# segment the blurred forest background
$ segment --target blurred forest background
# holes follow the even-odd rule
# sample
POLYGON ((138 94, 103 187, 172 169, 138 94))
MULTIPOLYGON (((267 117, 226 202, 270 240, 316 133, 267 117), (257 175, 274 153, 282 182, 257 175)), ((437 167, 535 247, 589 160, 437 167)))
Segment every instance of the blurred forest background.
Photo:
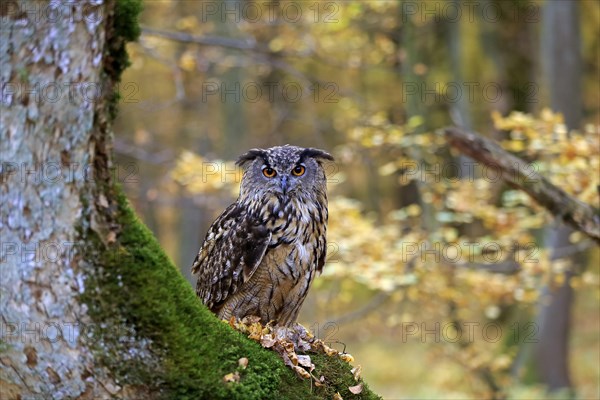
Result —
POLYGON ((155 0, 144 2, 142 39, 128 47, 132 63, 120 83, 121 104, 116 126, 117 174, 139 214, 193 285, 189 268, 209 225, 236 196, 240 176, 231 162, 248 148, 290 144, 322 148, 334 153, 337 162, 328 167, 330 200, 329 258, 323 275, 315 281, 299 321, 340 350, 346 345, 372 388, 386 398, 495 398, 502 390, 512 398, 545 398, 547 387, 557 396, 600 399, 600 290, 598 246, 592 240, 555 222, 551 215, 521 192, 504 184, 497 174, 450 150, 438 129, 453 123, 494 139, 564 190, 592 206, 599 207, 600 97, 599 91, 600 9, 598 1, 259 1, 183 1, 155 0))

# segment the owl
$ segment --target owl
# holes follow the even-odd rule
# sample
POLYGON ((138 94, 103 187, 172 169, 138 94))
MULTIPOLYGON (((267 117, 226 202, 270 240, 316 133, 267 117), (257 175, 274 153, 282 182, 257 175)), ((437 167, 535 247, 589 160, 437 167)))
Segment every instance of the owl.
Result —
POLYGON ((196 292, 203 303, 221 318, 258 316, 263 324, 270 322, 280 326, 289 326, 294 323, 315 275, 322 271, 326 255, 326 233, 328 214, 325 171, 322 164, 326 161, 333 161, 333 157, 323 150, 286 145, 264 149, 253 149, 239 157, 237 164, 244 170, 239 197, 212 224, 192 265, 192 273, 198 275, 196 292))

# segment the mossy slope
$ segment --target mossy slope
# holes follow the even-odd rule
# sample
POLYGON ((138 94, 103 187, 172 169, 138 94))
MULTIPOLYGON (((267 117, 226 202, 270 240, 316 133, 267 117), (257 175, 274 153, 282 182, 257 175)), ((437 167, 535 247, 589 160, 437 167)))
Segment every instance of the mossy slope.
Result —
MULTIPOLYGON (((96 275, 86 282, 87 289, 84 299, 95 322, 106 326, 97 342, 103 344, 94 350, 123 386, 143 386, 159 397, 183 399, 303 399, 330 398, 337 391, 346 399, 362 399, 379 398, 366 389, 359 395, 350 394, 348 387, 356 384, 350 372, 350 366, 337 358, 316 355, 312 356, 317 366, 315 373, 326 377, 328 384, 323 387, 311 387, 310 381, 302 380, 283 364, 277 355, 243 336, 218 319, 200 303, 190 285, 167 257, 151 233, 135 216, 119 188, 113 194, 117 200, 117 225, 121 229, 117 236, 117 241, 100 252, 88 252, 88 256, 94 256, 101 266, 96 275), (122 353, 134 354, 133 349, 147 340, 147 349, 151 355, 147 360, 160 359, 159 364, 140 362, 144 357, 132 357, 130 362, 123 362, 122 353), (136 339, 130 345, 114 334, 114 324, 133 327, 136 339), (238 370, 241 377, 240 383, 223 383, 223 376, 238 370), (240 357, 249 358, 248 368, 242 370, 237 366, 240 357)), ((95 240, 95 247, 104 246, 100 240, 95 240)))

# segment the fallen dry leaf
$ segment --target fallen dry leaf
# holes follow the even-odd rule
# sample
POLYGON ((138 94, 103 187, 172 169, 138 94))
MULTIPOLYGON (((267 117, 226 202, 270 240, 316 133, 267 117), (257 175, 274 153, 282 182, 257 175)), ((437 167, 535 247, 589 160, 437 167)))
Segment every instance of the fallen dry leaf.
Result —
POLYGON ((293 366, 294 371, 302 378, 304 379, 308 379, 311 377, 310 373, 303 368, 299 366, 293 366))
POLYGON ((288 357, 289 355, 290 360, 294 366, 298 365, 298 357, 296 353, 294 352, 288 352, 288 357))
POLYGON ((231 327, 235 329, 240 330, 240 327, 238 327, 237 318, 235 316, 231 316, 228 322, 231 327))
POLYGON ((352 373, 355 380, 358 381, 360 378, 360 374, 361 376, 362 369, 360 365, 357 365, 357 366, 351 369, 351 373, 352 373))
POLYGON ((349 387, 350 392, 354 394, 359 394, 361 393, 363 388, 363 384, 361 382, 360 384, 353 386, 349 387))
POLYGON ((316 348, 321 350, 327 354, 329 356, 333 356, 338 354, 338 352, 325 344, 322 340, 318 339, 313 342, 313 343, 315 347, 316 348))
POLYGON ((236 371, 237 372, 227 374, 223 377, 223 381, 226 382, 239 382, 240 380, 240 376, 238 372, 236 371))
POLYGON ((249 330, 249 335, 248 337, 253 340, 259 341, 263 335, 263 328, 261 324, 259 323, 254 323, 249 327, 248 332, 249 330))
POLYGON ((250 315, 245 317, 241 320, 242 325, 243 324, 249 325, 248 324, 260 323, 260 317, 254 315, 250 315))
POLYGON ((338 393, 340 392, 335 392, 337 393, 333 396, 333 400, 343 400, 342 396, 338 393))
POLYGON ((285 341, 284 343, 283 341, 283 346, 285 350, 289 353, 294 353, 294 344, 290 342, 285 341))
POLYGON ((284 364, 292 368, 295 366, 292 361, 291 361, 289 356, 288 353, 275 350, 280 355, 284 362, 284 364))
POLYGON ((297 356, 298 364, 304 367, 309 368, 309 371, 312 371, 315 367, 310 358, 310 356, 306 355, 299 355, 297 356))
POLYGON ((353 356, 351 354, 347 353, 342 353, 344 354, 340 354, 340 358, 345 361, 349 363, 352 363, 354 360, 353 356))
POLYGON ((276 341, 271 334, 265 334, 261 339, 261 345, 266 348, 271 348, 276 342, 276 341))

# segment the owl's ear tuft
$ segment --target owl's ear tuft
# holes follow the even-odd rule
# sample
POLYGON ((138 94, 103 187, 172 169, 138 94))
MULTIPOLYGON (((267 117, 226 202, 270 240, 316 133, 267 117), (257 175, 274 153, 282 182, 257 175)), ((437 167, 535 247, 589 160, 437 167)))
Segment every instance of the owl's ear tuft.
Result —
POLYGON ((313 148, 307 148, 302 151, 300 158, 301 160, 308 157, 316 159, 319 162, 326 160, 329 161, 334 161, 334 157, 328 153, 322 150, 313 148))
POLYGON ((239 167, 245 168, 249 162, 250 163, 258 157, 259 157, 263 158, 266 162, 267 158, 267 154, 265 150, 256 148, 258 149, 252 149, 240 156, 236 162, 236 165, 241 166, 239 167))

